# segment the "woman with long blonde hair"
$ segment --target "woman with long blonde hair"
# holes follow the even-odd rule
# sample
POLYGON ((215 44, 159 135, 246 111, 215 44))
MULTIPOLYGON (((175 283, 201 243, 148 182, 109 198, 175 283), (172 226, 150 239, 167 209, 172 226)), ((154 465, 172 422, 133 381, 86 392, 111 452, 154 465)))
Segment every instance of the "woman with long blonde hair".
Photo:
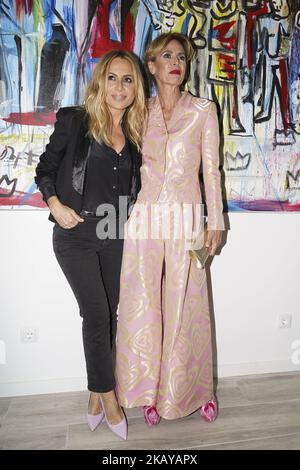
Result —
POLYGON ((122 227, 127 217, 122 214, 119 202, 121 197, 127 210, 134 202, 140 187, 139 164, 139 151, 141 143, 142 127, 146 113, 145 108, 144 85, 139 66, 133 54, 122 51, 113 51, 106 54, 96 66, 87 89, 84 107, 61 108, 58 112, 54 131, 37 167, 35 180, 50 210, 49 219, 54 222, 53 243, 55 255, 76 297, 82 319, 83 342, 87 369, 88 387, 90 394, 87 417, 88 425, 92 431, 100 424, 104 416, 110 429, 121 438, 127 439, 127 425, 125 416, 118 403, 115 393, 114 360, 114 349, 116 326, 116 313, 119 296, 121 260, 123 248, 122 227))

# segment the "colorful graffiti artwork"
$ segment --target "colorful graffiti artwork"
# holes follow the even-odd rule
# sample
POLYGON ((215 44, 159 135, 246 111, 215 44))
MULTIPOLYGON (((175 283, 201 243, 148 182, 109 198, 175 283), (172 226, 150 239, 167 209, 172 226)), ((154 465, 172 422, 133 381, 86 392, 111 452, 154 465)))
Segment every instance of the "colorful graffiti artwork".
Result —
POLYGON ((119 48, 133 51, 142 58, 148 43, 163 32, 178 31, 187 35, 193 43, 195 54, 191 67, 191 78, 187 87, 193 94, 215 100, 219 106, 222 132, 222 168, 226 208, 232 211, 300 211, 300 0, 51 0, 0 0, 0 207, 32 209, 46 207, 33 181, 35 166, 52 132, 57 108, 82 103, 85 88, 94 66, 107 50, 119 48))

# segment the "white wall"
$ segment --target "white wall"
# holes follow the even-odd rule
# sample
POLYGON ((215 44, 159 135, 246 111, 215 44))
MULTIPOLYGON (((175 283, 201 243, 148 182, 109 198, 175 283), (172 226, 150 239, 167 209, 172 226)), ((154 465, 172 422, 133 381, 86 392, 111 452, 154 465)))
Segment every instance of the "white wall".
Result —
MULTIPOLYGON (((299 248, 300 214, 292 213, 230 213, 229 218, 231 227, 226 244, 220 256, 215 257, 211 270, 213 282, 214 305, 216 332, 218 374, 222 376, 300 370, 300 365, 292 362, 292 342, 300 339, 300 252, 299 248), (287 313, 293 314, 292 329, 278 329, 276 325, 277 315, 287 313)), ((78 390, 86 389, 85 367, 81 337, 81 321, 73 295, 55 259, 51 246, 52 223, 48 221, 46 211, 1 211, 0 254, 1 265, 0 274, 0 396, 8 396, 78 390), (27 326, 38 329, 38 342, 24 345, 20 339, 20 330, 27 326)))

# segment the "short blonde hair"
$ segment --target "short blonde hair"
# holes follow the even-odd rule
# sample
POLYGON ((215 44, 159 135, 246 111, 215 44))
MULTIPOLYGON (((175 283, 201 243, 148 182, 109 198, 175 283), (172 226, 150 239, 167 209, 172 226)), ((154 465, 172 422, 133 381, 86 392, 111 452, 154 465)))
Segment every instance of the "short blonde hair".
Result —
POLYGON ((88 121, 89 134, 95 138, 98 142, 102 142, 109 146, 112 146, 111 136, 112 128, 112 117, 106 102, 108 74, 110 64, 116 58, 121 58, 126 60, 131 64, 133 73, 133 80, 135 87, 135 97, 133 103, 125 112, 123 118, 123 127, 127 137, 140 149, 142 133, 147 111, 146 111, 144 87, 144 81, 137 60, 133 54, 129 52, 121 50, 117 50, 109 52, 102 57, 100 62, 96 66, 86 90, 85 105, 88 121))
POLYGON ((154 39, 148 47, 145 53, 144 57, 144 61, 146 65, 148 73, 149 74, 148 62, 155 62, 155 60, 167 46, 171 41, 175 40, 179 42, 182 46, 185 52, 187 64, 187 68, 186 72, 185 81, 189 75, 189 68, 190 62, 193 56, 194 52, 193 48, 188 38, 184 34, 173 32, 175 33, 165 33, 161 35, 154 39))

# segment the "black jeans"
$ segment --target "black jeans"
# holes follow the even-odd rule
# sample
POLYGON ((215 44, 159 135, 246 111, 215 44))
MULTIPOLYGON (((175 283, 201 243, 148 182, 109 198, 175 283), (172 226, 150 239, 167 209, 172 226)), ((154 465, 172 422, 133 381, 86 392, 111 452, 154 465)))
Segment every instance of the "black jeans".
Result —
POLYGON ((53 246, 56 257, 72 289, 77 300, 82 318, 82 330, 88 380, 88 390, 96 392, 107 392, 115 389, 114 366, 114 352, 116 329, 116 313, 119 300, 120 274, 123 246, 123 239, 99 239, 96 234, 96 228, 99 218, 87 218, 72 229, 63 229, 56 223, 53 232, 53 246))

